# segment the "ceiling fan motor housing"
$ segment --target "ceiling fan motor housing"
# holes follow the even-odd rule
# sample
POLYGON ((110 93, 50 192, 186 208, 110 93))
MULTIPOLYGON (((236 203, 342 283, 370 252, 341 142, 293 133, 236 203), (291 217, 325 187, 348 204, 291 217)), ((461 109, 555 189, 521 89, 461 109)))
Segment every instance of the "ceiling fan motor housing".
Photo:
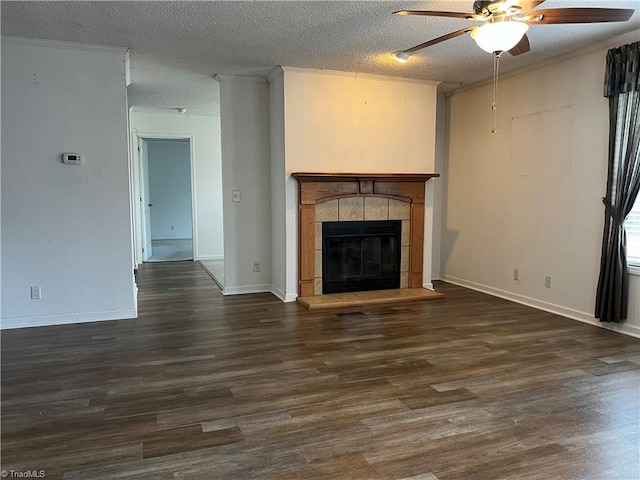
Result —
POLYGON ((489 7, 492 3, 502 3, 502 0, 494 1, 496 0, 475 0, 473 6, 474 12, 478 15, 486 15, 490 14, 489 7))
POLYGON ((476 0, 473 5, 473 8, 476 14, 484 17, 488 17, 492 15, 511 15, 519 13, 523 7, 515 3, 509 5, 503 0, 476 0))

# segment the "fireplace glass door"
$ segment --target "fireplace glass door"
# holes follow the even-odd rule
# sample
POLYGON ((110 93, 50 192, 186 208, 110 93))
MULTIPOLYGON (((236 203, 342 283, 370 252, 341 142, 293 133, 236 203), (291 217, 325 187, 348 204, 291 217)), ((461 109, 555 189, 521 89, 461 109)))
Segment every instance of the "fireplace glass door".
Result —
POLYGON ((400 288, 401 220, 391 221, 369 221, 323 222, 323 293, 333 293, 400 288))

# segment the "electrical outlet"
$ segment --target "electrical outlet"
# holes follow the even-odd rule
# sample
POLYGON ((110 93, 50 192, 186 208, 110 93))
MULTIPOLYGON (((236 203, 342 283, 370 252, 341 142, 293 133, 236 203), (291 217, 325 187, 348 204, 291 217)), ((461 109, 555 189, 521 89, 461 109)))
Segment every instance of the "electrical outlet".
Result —
POLYGON ((174 225, 171 225, 170 228, 171 231, 174 231, 174 225))
POLYGON ((550 275, 546 275, 548 276, 545 276, 545 288, 551 288, 552 277, 550 275))
POLYGON ((260 264, 259 262, 255 262, 254 264, 253 262, 253 272, 260 272, 260 264))
POLYGON ((31 299, 33 300, 37 300, 41 299, 41 287, 39 286, 31 286, 30 289, 31 295, 31 299))
POLYGON ((519 281, 519 271, 516 267, 513 271, 513 280, 515 281, 519 281))
POLYGON ((232 193, 232 201, 235 202, 240 202, 241 200, 241 194, 240 190, 233 190, 232 193))

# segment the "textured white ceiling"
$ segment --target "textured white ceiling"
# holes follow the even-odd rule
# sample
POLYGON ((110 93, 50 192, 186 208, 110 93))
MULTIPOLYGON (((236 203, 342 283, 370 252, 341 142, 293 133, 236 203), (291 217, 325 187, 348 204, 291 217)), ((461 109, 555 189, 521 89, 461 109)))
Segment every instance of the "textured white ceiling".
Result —
MULTIPOLYGON (((391 1, 301 1, 107 1, 1 1, 2 34, 34 38, 130 47, 133 85, 129 89, 130 104, 140 109, 187 108, 193 113, 213 113, 217 111, 218 93, 213 74, 267 75, 277 65, 338 70, 442 81, 441 92, 486 79, 492 76, 491 55, 480 50, 468 34, 422 50, 403 66, 390 57, 391 52, 404 49, 475 23, 464 19, 393 16, 391 12, 402 9, 420 9, 471 12, 473 0, 391 1)), ((507 72, 585 47, 640 28, 640 14, 637 10, 631 20, 623 23, 576 25, 537 25, 529 30, 531 52, 516 57, 504 55, 500 71, 507 72)), ((640 8, 639 0, 548 0, 539 8, 582 7, 640 8)))

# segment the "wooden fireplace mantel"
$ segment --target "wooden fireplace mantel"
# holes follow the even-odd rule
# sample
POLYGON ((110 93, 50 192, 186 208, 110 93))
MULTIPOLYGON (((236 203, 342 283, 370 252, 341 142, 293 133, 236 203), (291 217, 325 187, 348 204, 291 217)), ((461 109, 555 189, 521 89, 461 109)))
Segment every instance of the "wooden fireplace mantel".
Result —
POLYGON ((299 182, 299 272, 298 296, 314 296, 315 261, 315 205, 320 202, 352 196, 380 196, 400 200, 410 204, 409 282, 408 288, 422 288, 423 278, 424 219, 425 183, 432 178, 440 176, 436 173, 406 173, 396 174, 346 173, 316 173, 296 172, 291 175, 299 182))
POLYGON ((438 173, 422 174, 365 174, 343 173, 296 173, 291 174, 299 183, 299 205, 313 205, 320 201, 324 201, 343 196, 366 195, 378 195, 401 199, 412 202, 424 202, 424 183, 431 178, 440 177, 438 173))
POLYGON ((369 180, 374 181, 378 180, 400 182, 424 182, 434 177, 439 177, 438 173, 401 173, 395 174, 375 173, 371 174, 343 173, 312 173, 296 172, 291 175, 300 182, 325 182, 348 181, 369 180))

